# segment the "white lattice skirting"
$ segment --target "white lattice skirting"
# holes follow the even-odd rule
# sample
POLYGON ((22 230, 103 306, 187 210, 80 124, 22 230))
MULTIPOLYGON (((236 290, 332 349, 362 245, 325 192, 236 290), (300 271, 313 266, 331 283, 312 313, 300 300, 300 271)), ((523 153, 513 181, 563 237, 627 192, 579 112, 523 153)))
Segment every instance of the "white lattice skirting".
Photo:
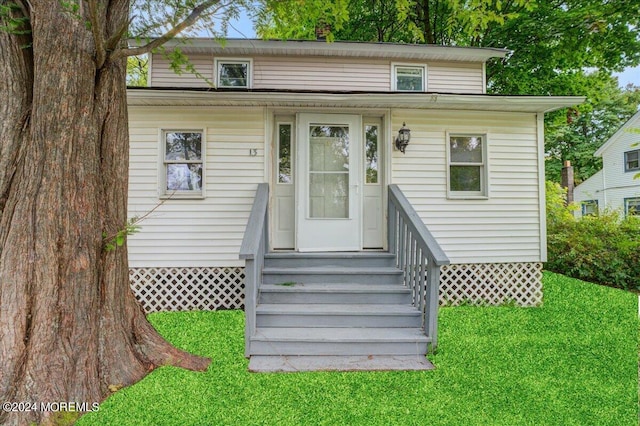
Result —
POLYGON ((539 306, 542 302, 542 263, 533 262, 531 263, 476 264, 458 264, 446 265, 441 268, 440 285, 440 304, 451 305, 458 305, 462 303, 497 305, 507 303, 515 303, 521 306, 539 306))
POLYGON ((130 268, 130 282, 132 290, 146 312, 197 310, 244 309, 244 268, 209 268, 205 267, 193 268, 130 268))
MULTIPOLYGON (((146 312, 196 310, 244 309, 244 268, 196 268, 130 268, 131 288, 146 312)), ((542 303, 542 263, 509 263, 507 264, 459 264, 449 265, 441 267, 440 286, 440 304, 457 305, 464 303, 497 305, 507 303, 515 303, 522 306, 536 306, 542 303)))

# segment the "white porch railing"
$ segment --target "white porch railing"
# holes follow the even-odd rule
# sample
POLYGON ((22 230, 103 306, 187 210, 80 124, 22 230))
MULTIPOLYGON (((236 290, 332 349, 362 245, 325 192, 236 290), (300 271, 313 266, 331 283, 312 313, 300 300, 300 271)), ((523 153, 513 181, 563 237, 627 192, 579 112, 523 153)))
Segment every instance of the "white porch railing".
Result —
POLYGON ((412 291, 413 305, 422 312, 422 325, 427 336, 430 340, 430 351, 436 350, 437 342, 437 325, 439 298, 440 267, 451 263, 448 258, 407 199, 397 185, 389 185, 388 204, 388 242, 390 252, 395 254, 397 266, 404 271, 404 284, 412 291))
POLYGON ((256 308, 264 263, 264 256, 268 249, 268 210, 269 188, 268 183, 262 183, 258 186, 240 250, 239 257, 245 261, 245 356, 249 358, 251 338, 256 332, 256 308))

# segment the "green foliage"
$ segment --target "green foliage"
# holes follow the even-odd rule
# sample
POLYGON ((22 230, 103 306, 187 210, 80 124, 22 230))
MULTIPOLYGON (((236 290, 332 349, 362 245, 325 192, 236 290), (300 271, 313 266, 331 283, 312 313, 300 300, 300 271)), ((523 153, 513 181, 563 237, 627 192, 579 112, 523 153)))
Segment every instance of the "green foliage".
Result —
POLYGON ((131 425, 412 425, 586 425, 637 426, 637 297, 630 293, 582 282, 546 272, 543 279, 545 298, 543 307, 528 309, 509 307, 447 307, 439 311, 439 351, 431 359, 438 368, 427 372, 379 372, 259 374, 249 372, 244 354, 244 313, 239 311, 161 313, 149 315, 150 320, 163 336, 179 348, 211 358, 213 363, 204 374, 170 367, 159 367, 143 380, 114 394, 101 404, 99 411, 83 416, 76 425, 124 426, 131 425))
POLYGON ((577 220, 573 218, 570 208, 564 207, 562 189, 558 185, 547 182, 547 233, 548 256, 547 269, 583 280, 617 287, 629 290, 640 290, 640 220, 636 217, 621 218, 619 212, 614 211, 604 212, 597 216, 588 216, 577 220))
POLYGON ((545 181, 546 189, 546 205, 547 225, 548 229, 553 229, 564 226, 563 224, 574 221, 573 211, 577 210, 578 207, 574 204, 566 206, 567 192, 566 188, 561 187, 560 184, 549 181, 545 181))
POLYGON ((336 30, 338 32, 349 19, 348 0, 334 0, 330 1, 320 0, 301 0, 273 1, 263 0, 256 16, 256 28, 259 35, 264 38, 301 39, 316 39, 315 30, 316 26, 331 25, 331 31, 327 36, 327 40, 332 41, 336 30))
POLYGON ((132 56, 127 58, 127 85, 137 87, 146 87, 148 82, 148 66, 149 64, 148 55, 141 56, 132 56))
POLYGON ((507 3, 493 0, 363 0, 303 1, 299 0, 279 1, 261 0, 256 28, 259 35, 264 38, 305 39, 315 39, 315 26, 327 23, 332 27, 331 39, 342 40, 445 44, 467 44, 481 39, 483 34, 494 25, 500 25, 517 16, 522 11, 531 10, 535 0, 513 0, 507 3))
POLYGON ((139 224, 142 218, 135 216, 128 220, 124 228, 119 230, 113 234, 110 235, 103 231, 103 238, 104 250, 108 252, 114 250, 118 247, 123 246, 126 241, 127 236, 136 234, 140 231, 141 227, 139 224))
POLYGON ((16 35, 27 35, 31 34, 30 20, 27 13, 22 8, 20 5, 14 2, 4 2, 0 4, 0 31, 8 32, 8 33, 16 35))

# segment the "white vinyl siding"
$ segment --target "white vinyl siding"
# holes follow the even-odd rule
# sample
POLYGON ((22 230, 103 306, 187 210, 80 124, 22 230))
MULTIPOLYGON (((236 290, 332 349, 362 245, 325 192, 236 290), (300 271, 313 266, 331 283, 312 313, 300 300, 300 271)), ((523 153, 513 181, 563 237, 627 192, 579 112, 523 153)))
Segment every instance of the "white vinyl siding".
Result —
POLYGON ((159 129, 167 128, 184 129, 204 129, 206 144, 206 198, 198 200, 170 199, 165 201, 141 223, 141 231, 128 239, 130 267, 221 267, 242 266, 245 262, 238 260, 238 253, 258 183, 264 182, 264 112, 262 108, 245 108, 129 107, 130 138, 129 217, 144 215, 160 203, 159 185, 160 173, 158 165, 161 146, 158 142, 159 129), (257 156, 249 155, 252 148, 257 150, 257 156))
MULTIPOLYGON (((259 56, 245 59, 252 59, 252 82, 251 87, 257 89, 308 90, 341 91, 364 91, 389 92, 393 88, 392 81, 393 68, 390 60, 334 57, 295 57, 259 56)), ((480 94, 485 93, 484 84, 484 73, 482 63, 463 62, 427 62, 406 65, 425 67, 426 80, 425 85, 427 91, 437 93, 459 93, 480 94)), ((215 83, 216 73, 214 68, 215 58, 208 54, 192 54, 188 56, 198 72, 208 80, 200 78, 188 72, 179 75, 169 68, 169 61, 157 54, 153 56, 150 74, 150 87, 208 87, 215 83)))
POLYGON ((421 110, 396 110, 392 111, 391 129, 399 129, 404 121, 411 129, 412 137, 405 156, 397 151, 392 151, 392 182, 399 185, 453 263, 478 263, 537 262, 542 260, 543 244, 539 188, 544 182, 538 163, 537 124, 536 114, 421 110), (491 190, 488 199, 447 199, 447 159, 446 154, 447 132, 472 134, 479 131, 490 136, 486 154, 491 190))
POLYGON ((453 63, 455 62, 439 63, 428 63, 428 72, 427 87, 429 92, 441 93, 472 94, 479 94, 486 93, 485 89, 484 74, 482 64, 476 63, 453 63))
POLYGON ((390 79, 389 63, 381 60, 350 59, 315 57, 306 58, 292 57, 256 57, 254 61, 254 88, 259 89, 314 90, 341 91, 389 91, 390 79))
POLYGON ((149 87, 174 87, 195 88, 210 87, 215 82, 214 61, 212 55, 189 55, 189 59, 197 72, 199 76, 185 69, 179 74, 170 68, 170 61, 159 54, 153 54, 149 75, 149 87))

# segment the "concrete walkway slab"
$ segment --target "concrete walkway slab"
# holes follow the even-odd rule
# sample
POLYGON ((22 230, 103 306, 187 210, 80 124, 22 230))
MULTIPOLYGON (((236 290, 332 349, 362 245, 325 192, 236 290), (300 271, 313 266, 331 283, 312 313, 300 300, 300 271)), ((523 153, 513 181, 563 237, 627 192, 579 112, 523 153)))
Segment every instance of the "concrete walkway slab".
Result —
POLYGON ((249 364, 249 371, 254 372, 299 372, 322 371, 414 371, 434 370, 435 366, 424 356, 373 356, 251 356, 249 364))

